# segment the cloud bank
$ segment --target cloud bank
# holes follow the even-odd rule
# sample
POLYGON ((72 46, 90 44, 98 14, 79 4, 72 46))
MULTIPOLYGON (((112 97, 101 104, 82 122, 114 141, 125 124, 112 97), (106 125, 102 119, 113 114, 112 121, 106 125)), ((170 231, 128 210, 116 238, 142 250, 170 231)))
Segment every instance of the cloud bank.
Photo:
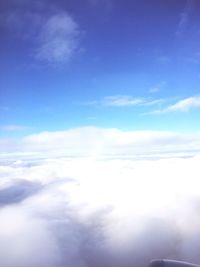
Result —
POLYGON ((199 157, 150 160, 96 159, 88 158, 63 158, 13 161, 1 164, 0 171, 1 182, 0 187, 0 256, 1 264, 6 267, 49 266, 146 266, 151 258, 172 258, 186 260, 198 263, 200 259, 198 248, 200 244, 198 236, 200 215, 199 210, 199 157))
POLYGON ((65 131, 49 132, 43 132, 26 136, 22 140, 17 142, 11 139, 1 140, 0 145, 1 151, 0 158, 15 157, 29 156, 33 158, 35 157, 64 156, 84 156, 103 157, 107 156, 112 158, 123 157, 139 157, 143 158, 154 157, 170 157, 174 155, 193 156, 200 151, 200 134, 187 134, 174 132, 160 131, 123 131, 116 128, 99 128, 90 126, 90 127, 71 128, 65 131))
POLYGON ((125 132, 115 129, 101 129, 93 127, 87 127, 60 132, 46 132, 25 137, 11 152, 11 154, 1 158, 0 164, 0 262, 4 267, 49 266, 56 267, 73 266, 98 266, 107 267, 112 266, 125 267, 134 266, 145 267, 152 258, 172 258, 200 263, 199 248, 199 223, 200 219, 199 206, 200 201, 199 188, 199 154, 196 150, 200 145, 198 136, 161 132, 125 132), (22 152, 30 154, 25 156, 22 152), (66 154, 62 155, 64 149, 66 154))

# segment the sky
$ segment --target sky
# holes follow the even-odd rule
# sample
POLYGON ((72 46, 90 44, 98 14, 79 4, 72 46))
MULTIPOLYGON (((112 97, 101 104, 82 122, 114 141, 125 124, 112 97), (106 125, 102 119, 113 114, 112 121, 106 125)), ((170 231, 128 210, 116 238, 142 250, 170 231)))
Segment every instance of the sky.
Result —
POLYGON ((9 0, 0 4, 1 63, 0 61, 1 75, 0 79, 1 91, 0 105, 1 113, 1 136, 15 138, 44 131, 57 131, 86 126, 94 126, 102 128, 117 128, 123 130, 156 130, 190 132, 199 132, 199 125, 200 97, 199 93, 200 71, 199 73, 200 55, 199 45, 200 41, 199 21, 200 3, 194 0, 143 1, 86 0, 82 2, 69 0, 65 1, 53 1, 47 0, 37 1, 9 0))
POLYGON ((199 166, 200 156, 200 95, 199 91, 200 75, 200 0, 56 0, 8 0, 0 2, 0 183, 0 262, 3 267, 92 267, 147 267, 150 260, 163 258, 179 260, 200 264, 200 222, 199 166))

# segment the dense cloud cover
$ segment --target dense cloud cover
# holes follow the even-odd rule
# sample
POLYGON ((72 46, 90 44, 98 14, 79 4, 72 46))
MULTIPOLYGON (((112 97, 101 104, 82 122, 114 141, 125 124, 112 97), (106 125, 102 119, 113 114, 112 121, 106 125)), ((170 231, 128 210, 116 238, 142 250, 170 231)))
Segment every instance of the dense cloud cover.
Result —
POLYGON ((191 133, 183 133, 168 131, 124 131, 117 128, 102 128, 91 126, 74 128, 63 131, 56 131, 52 132, 48 131, 28 135, 17 141, 10 139, 0 139, 0 158, 4 159, 7 158, 17 159, 18 157, 22 158, 48 158, 64 156, 72 157, 87 156, 93 157, 106 156, 120 159, 129 157, 138 159, 141 158, 150 158, 154 157, 159 158, 163 157, 168 158, 176 156, 180 157, 193 156, 200 152, 200 135, 191 133))
POLYGON ((191 261, 195 263, 200 263, 199 246, 200 219, 199 172, 199 156, 188 158, 152 159, 144 160, 85 157, 37 159, 1 162, 0 176, 0 261, 2 266, 7 267, 46 266, 59 267, 69 266, 73 267, 92 266, 134 266, 141 267, 146 266, 151 258, 170 258, 191 261))

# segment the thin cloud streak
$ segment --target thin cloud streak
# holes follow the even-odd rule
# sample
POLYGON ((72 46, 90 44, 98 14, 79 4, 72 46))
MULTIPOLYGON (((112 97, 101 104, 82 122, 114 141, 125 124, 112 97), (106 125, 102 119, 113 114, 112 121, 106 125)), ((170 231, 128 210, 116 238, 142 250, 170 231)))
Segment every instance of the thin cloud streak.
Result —
POLYGON ((155 105, 160 104, 165 100, 161 99, 155 99, 149 98, 135 97, 128 95, 115 95, 111 96, 107 96, 100 100, 98 100, 90 101, 83 104, 88 105, 94 106, 113 107, 120 108, 124 107, 128 107, 147 106, 151 106, 155 105))
POLYGON ((192 96, 194 97, 189 97, 178 101, 174 104, 168 106, 164 108, 159 110, 155 110, 148 113, 149 114, 160 114, 174 112, 189 112, 191 109, 200 107, 200 97, 198 96, 192 96))
POLYGON ((189 23, 189 19, 193 8, 194 2, 194 0, 187 0, 186 3, 185 7, 183 11, 180 15, 180 17, 178 27, 176 33, 177 36, 182 35, 185 30, 187 27, 189 23))
POLYGON ((140 98, 134 98, 131 96, 127 96, 120 95, 116 96, 109 96, 104 98, 102 102, 102 105, 107 106, 115 107, 132 106, 136 106, 144 103, 145 102, 144 99, 140 98))
POLYGON ((0 130, 3 131, 9 132, 24 131, 29 129, 31 128, 26 126, 20 125, 11 124, 9 125, 4 125, 0 126, 0 130))

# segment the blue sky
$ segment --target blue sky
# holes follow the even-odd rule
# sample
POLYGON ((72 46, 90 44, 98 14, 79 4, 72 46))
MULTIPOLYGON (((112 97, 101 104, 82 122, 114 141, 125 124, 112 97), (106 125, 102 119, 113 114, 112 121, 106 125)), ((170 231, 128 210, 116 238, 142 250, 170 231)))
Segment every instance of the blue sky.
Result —
POLYGON ((92 125, 98 127, 110 128, 114 127, 124 130, 156 130, 192 132, 199 132, 200 100, 199 88, 200 80, 200 21, 199 17, 200 5, 198 0, 138 1, 91 0, 79 1, 52 1, 48 0, 36 1, 24 1, 11 0, 0 4, 1 58, 0 66, 1 70, 0 83, 1 88, 0 109, 2 137, 10 136, 15 137, 43 131, 58 131, 71 128, 92 125))

